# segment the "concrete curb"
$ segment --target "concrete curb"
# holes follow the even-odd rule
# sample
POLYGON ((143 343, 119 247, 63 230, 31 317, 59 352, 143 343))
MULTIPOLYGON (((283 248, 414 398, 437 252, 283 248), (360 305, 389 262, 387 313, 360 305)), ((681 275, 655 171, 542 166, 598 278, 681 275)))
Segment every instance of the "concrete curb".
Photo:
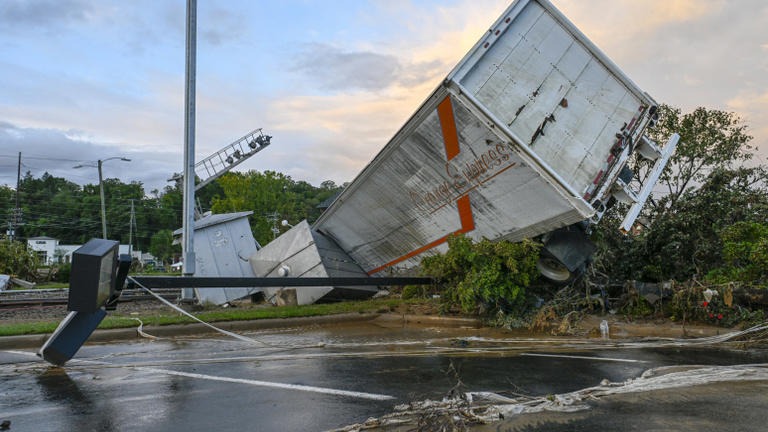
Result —
MULTIPOLYGON (((363 313, 329 315, 310 317, 264 319, 241 321, 217 322, 212 324, 221 329, 234 332, 267 329, 330 325, 357 322, 374 321, 379 322, 383 325, 423 325, 457 327, 471 327, 478 328, 482 326, 479 320, 464 318, 455 318, 420 315, 406 315, 363 313)), ((159 337, 164 337, 215 334, 214 330, 202 324, 190 324, 159 326, 144 326, 143 330, 148 334, 159 337)), ((87 343, 105 343, 117 341, 140 340, 145 339, 137 333, 138 322, 136 327, 118 329, 96 330, 88 339, 87 343)), ((51 335, 41 334, 0 337, 0 349, 40 348, 51 335)))

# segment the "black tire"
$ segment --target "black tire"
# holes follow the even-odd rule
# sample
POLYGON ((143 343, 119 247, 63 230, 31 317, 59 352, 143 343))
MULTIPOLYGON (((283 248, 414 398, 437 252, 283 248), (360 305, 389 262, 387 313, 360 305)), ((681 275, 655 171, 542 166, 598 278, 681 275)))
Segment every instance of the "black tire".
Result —
POLYGON ((596 248, 585 232, 583 224, 579 223, 562 228, 548 234, 541 250, 540 257, 537 263, 538 270, 544 278, 558 285, 565 285, 573 282, 583 275, 589 262, 596 248))
POLYGON ((583 272, 581 268, 576 271, 571 271, 561 262, 551 254, 544 250, 543 250, 537 263, 537 267, 542 277, 557 285, 566 285, 577 279, 583 272))

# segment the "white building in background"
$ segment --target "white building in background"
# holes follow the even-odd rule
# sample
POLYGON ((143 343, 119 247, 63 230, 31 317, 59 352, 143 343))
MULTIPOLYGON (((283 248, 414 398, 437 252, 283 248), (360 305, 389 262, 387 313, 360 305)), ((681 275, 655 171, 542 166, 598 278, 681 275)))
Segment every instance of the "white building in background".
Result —
MULTIPOLYGON (((27 244, 29 248, 35 251, 42 265, 64 264, 71 263, 72 259, 72 253, 83 245, 63 245, 59 244, 59 240, 51 237, 41 236, 27 239, 27 244)), ((138 260, 142 265, 149 261, 156 262, 156 258, 150 254, 134 249, 129 245, 119 244, 119 254, 130 254, 132 258, 138 260)))
POLYGON ((72 253, 82 245, 59 245, 55 252, 54 259, 54 263, 62 264, 63 263, 71 263, 72 257, 72 253))
POLYGON ((54 259, 56 251, 59 242, 58 239, 44 236, 32 237, 27 239, 27 244, 29 248, 36 252, 41 264, 49 265, 55 262, 54 259))

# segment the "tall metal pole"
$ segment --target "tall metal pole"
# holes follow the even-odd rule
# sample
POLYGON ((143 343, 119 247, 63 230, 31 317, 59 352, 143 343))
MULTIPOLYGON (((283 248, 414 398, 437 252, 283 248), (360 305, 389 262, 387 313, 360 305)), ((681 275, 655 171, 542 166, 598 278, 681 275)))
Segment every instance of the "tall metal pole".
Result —
POLYGON ((15 197, 15 208, 19 210, 19 193, 20 183, 21 161, 21 157, 22 153, 20 151, 18 155, 17 176, 17 185, 15 197))
POLYGON ((135 216, 134 199, 131 199, 131 209, 129 225, 129 254, 133 259, 133 246, 132 248, 133 242, 133 230, 135 222, 135 216))
MULTIPOLYGON (((195 272, 195 258, 193 238, 194 234, 194 212, 195 174, 194 167, 195 163, 194 154, 195 130, 195 93, 196 71, 196 0, 187 0, 186 64, 185 126, 184 175, 183 200, 183 276, 192 276, 195 272)), ((182 292, 182 299, 191 299, 193 296, 190 289, 182 292)))
POLYGON ((102 167, 103 161, 98 159, 99 188, 100 187, 101 212, 103 239, 107 239, 106 217, 105 204, 105 196, 103 182, 102 171, 102 167))

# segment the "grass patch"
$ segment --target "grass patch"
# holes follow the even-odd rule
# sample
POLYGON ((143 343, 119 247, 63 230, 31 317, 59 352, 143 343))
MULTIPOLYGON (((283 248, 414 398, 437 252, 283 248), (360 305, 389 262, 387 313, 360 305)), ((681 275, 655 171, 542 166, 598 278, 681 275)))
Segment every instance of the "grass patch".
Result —
POLYGON ((41 283, 36 285, 35 289, 56 289, 69 288, 69 283, 67 282, 44 282, 46 283, 41 283))
MULTIPOLYGON (((438 308, 438 303, 434 300, 414 299, 410 300, 392 299, 375 299, 377 300, 356 301, 298 306, 268 307, 241 307, 198 311, 191 314, 206 322, 220 322, 283 318, 309 317, 353 313, 382 313, 400 310, 407 313, 411 308, 424 309, 438 308)), ((194 323, 194 320, 169 309, 167 313, 131 315, 121 314, 119 305, 117 311, 109 314, 97 328, 102 329, 129 328, 137 326, 137 321, 133 318, 138 318, 147 326, 156 326, 194 323)), ((33 334, 44 334, 53 332, 59 322, 36 322, 14 323, 0 326, 0 336, 28 335, 33 334)))
POLYGON ((52 333, 58 325, 58 322, 28 322, 30 323, 5 324, 0 327, 0 336, 13 336, 33 334, 41 334, 52 333))

